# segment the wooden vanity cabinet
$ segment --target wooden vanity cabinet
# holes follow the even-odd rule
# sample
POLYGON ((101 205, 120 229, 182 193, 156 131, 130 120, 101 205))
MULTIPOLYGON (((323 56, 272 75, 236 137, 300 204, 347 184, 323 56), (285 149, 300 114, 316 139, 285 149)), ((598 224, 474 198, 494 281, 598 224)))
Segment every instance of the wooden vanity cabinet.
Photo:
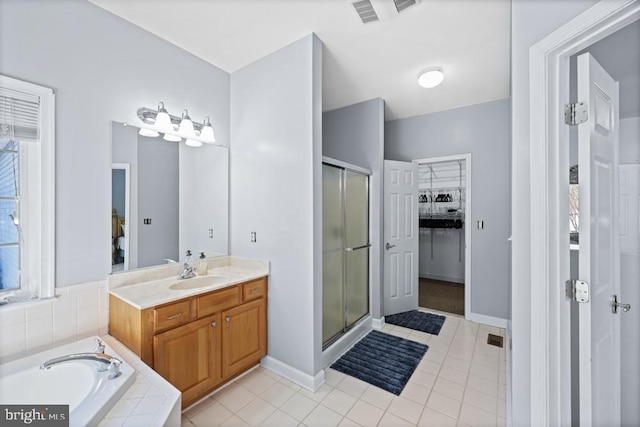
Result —
POLYGON ((110 294, 109 333, 135 352, 142 360, 182 392, 182 408, 186 407, 203 397, 214 389, 255 365, 267 352, 267 277, 258 279, 154 307, 141 310, 110 294))

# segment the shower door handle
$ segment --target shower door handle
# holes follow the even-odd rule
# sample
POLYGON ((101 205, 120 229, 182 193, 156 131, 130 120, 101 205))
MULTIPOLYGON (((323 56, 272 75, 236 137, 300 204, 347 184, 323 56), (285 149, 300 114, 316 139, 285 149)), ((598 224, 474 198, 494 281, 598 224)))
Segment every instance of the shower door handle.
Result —
POLYGON ((397 245, 391 245, 387 242, 385 246, 386 250, 390 250, 390 249, 395 247, 397 245))
POLYGON ((371 244, 366 244, 368 245, 357 246, 359 247, 352 247, 354 248, 348 247, 344 248, 344 251, 347 252, 351 252, 357 250, 366 248, 371 247, 371 244))

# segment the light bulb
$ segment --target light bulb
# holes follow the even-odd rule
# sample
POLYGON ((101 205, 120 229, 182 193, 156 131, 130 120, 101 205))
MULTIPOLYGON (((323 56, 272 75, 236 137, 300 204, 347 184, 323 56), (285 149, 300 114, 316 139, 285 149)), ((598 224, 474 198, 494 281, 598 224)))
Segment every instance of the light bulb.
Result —
POLYGON ((431 68, 424 71, 420 74, 418 79, 418 83, 421 87, 428 88, 432 88, 437 86, 443 82, 444 76, 442 69, 438 67, 434 68, 431 68))
POLYGON ((140 135, 148 137, 158 137, 159 135, 159 133, 157 131, 145 128, 140 128, 139 133, 138 131, 139 135, 140 135))
POLYGON ((205 117, 205 121, 201 131, 200 136, 201 139, 206 142, 213 143, 215 142, 215 138, 213 129, 210 123, 209 117, 205 117))
POLYGON ((178 132, 187 137, 191 136, 195 136, 195 133, 193 123, 190 118, 188 114, 188 111, 185 109, 182 114, 182 119, 180 123, 179 130, 178 132))
POLYGON ((171 132, 175 131, 169 115, 167 111, 164 107, 164 103, 160 102, 158 106, 158 112, 156 116, 155 123, 155 127, 161 132, 171 132))
POLYGON ((173 134, 165 133, 163 137, 164 140, 172 142, 178 142, 182 140, 182 137, 178 136, 173 134))
POLYGON ((186 139, 185 142, 186 145, 192 147, 199 147, 203 145, 203 143, 199 141, 188 139, 186 139))

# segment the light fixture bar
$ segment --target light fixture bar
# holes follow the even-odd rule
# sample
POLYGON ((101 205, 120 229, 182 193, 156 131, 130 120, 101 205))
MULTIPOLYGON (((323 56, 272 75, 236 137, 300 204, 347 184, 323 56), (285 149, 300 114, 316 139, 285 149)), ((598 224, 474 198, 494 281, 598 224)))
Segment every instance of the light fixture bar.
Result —
POLYGON ((184 110, 182 117, 175 116, 168 113, 164 107, 164 103, 160 102, 157 110, 145 107, 142 107, 137 110, 137 116, 142 122, 140 134, 147 136, 158 136, 158 132, 163 133, 165 140, 178 142, 184 139, 191 146, 199 146, 203 143, 214 144, 215 140, 214 132, 208 117, 207 117, 203 123, 194 122, 189 118, 187 110, 184 110), (158 118, 162 119, 163 123, 158 123, 158 118))
MULTIPOLYGON (((157 110, 151 109, 146 107, 142 107, 138 109, 137 114, 140 120, 144 123, 153 126, 155 123, 155 119, 158 112, 157 110)), ((170 119, 172 124, 178 128, 183 117, 180 117, 169 114, 170 119)), ((192 120, 194 130, 200 132, 204 126, 203 124, 193 121, 192 120)))

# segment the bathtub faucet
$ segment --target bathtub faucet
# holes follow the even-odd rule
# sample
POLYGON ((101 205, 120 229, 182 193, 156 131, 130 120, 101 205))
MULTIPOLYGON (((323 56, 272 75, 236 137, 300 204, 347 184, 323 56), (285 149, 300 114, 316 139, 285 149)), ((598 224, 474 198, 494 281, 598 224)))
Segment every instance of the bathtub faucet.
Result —
POLYGON ((108 379, 113 379, 118 377, 121 375, 120 368, 119 368, 123 361, 104 353, 76 353, 50 359, 44 362, 40 367, 41 370, 46 370, 57 364, 82 360, 86 360, 99 362, 102 366, 97 370, 100 372, 109 371, 108 379))

